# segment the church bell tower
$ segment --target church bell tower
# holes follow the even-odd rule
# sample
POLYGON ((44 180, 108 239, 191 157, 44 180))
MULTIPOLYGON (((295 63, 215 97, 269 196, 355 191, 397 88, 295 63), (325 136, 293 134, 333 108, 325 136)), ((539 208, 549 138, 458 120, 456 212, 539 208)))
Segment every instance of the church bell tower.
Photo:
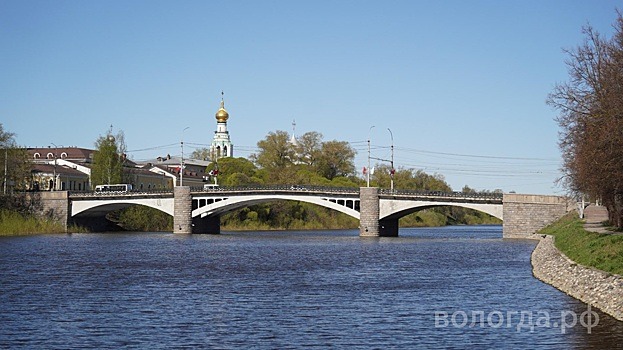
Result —
POLYGON ((220 107, 215 116, 217 123, 217 127, 210 149, 211 160, 216 161, 220 158, 233 156, 233 145, 230 139, 229 133, 227 130, 227 121, 229 118, 229 113, 225 110, 224 105, 223 92, 220 107))

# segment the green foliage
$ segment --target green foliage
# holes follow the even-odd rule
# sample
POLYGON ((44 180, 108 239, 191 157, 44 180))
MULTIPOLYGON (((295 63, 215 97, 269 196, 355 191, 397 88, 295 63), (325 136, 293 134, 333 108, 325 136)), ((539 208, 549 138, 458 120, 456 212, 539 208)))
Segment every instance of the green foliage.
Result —
POLYGON ((0 164, 1 170, 0 185, 0 192, 4 194, 4 188, 9 193, 16 189, 26 189, 29 182, 31 166, 28 155, 25 149, 18 147, 15 140, 15 134, 4 130, 3 126, 0 122, 0 164))
POLYGON ((86 232, 82 227, 72 226, 65 230, 64 226, 59 222, 55 220, 47 218, 39 218, 32 215, 24 214, 15 211, 5 210, 0 210, 0 236, 7 236, 14 235, 37 234, 60 233, 69 232, 86 232))
POLYGON ((619 234, 602 234, 591 232, 584 230, 582 220, 578 217, 577 213, 573 212, 539 231, 540 234, 546 234, 555 236, 555 244, 557 248, 571 259, 579 264, 599 269, 608 272, 623 275, 623 235, 619 234))
POLYGON ((91 182, 93 187, 102 184, 124 183, 123 172, 123 164, 125 160, 125 144, 123 131, 120 131, 115 137, 110 129, 105 136, 100 136, 95 144, 96 148, 93 157, 93 163, 91 167, 91 182))
POLYGON ((283 169, 293 165, 296 159, 296 151, 291 143, 287 132, 278 130, 280 131, 270 132, 264 140, 260 140, 257 145, 260 150, 257 154, 253 154, 252 158, 257 165, 263 168, 270 170, 283 169))
POLYGON ((242 209, 235 212, 224 215, 221 219, 222 228, 226 230, 295 230, 318 229, 334 229, 355 228, 359 226, 357 220, 346 215, 329 209, 319 207, 311 204, 299 202, 275 202, 268 205, 257 205, 242 209))
POLYGON ((315 168, 317 173, 330 180, 339 176, 348 176, 355 173, 354 159, 356 152, 347 142, 332 140, 334 141, 323 142, 315 164, 315 168))
POLYGON ((173 231, 173 217, 159 210, 149 207, 139 205, 135 205, 125 209, 121 210, 118 216, 118 220, 122 223, 122 227, 126 230, 131 231, 158 232, 159 231, 173 231))

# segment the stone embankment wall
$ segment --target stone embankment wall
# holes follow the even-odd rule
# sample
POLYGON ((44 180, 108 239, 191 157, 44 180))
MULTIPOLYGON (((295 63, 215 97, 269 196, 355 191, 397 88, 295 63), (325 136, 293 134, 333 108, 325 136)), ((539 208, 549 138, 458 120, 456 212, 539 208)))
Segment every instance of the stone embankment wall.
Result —
POLYGON ((569 211, 575 208, 573 204, 565 197, 540 195, 510 194, 504 194, 503 199, 503 237, 508 238, 524 238, 531 235, 562 217, 569 211))
POLYGON ((36 192, 32 194, 40 197, 42 208, 41 215, 58 221, 67 228, 70 214, 70 206, 67 191, 48 191, 46 192, 36 192))
POLYGON ((619 320, 623 320, 623 277, 579 265, 560 252, 554 245, 554 239, 551 235, 542 238, 533 252, 531 259, 534 276, 540 280, 553 286, 569 295, 601 310, 619 320))

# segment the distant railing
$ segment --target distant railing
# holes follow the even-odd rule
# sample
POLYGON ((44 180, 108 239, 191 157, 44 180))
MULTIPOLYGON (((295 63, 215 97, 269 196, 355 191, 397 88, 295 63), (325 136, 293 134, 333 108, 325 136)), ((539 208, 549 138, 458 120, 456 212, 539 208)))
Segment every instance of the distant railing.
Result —
POLYGON ((474 199, 478 199, 503 200, 503 193, 493 192, 455 192, 433 191, 411 190, 400 190, 380 189, 380 195, 393 195, 416 196, 439 197, 461 198, 474 199))
POLYGON ((292 192, 315 193, 331 193, 350 194, 359 195, 359 188, 340 187, 320 186, 294 185, 267 185, 265 186, 234 186, 230 187, 228 186, 205 189, 201 187, 191 187, 191 193, 207 193, 230 192, 228 193, 237 192, 292 192))
POLYGON ((68 191, 68 195, 73 198, 80 197, 107 197, 130 196, 152 195, 159 194, 172 194, 174 190, 170 189, 152 189, 146 190, 141 190, 119 191, 68 191))
MULTIPOLYGON (((258 193, 277 192, 322 193, 329 193, 355 195, 359 196, 360 188, 344 187, 317 186, 297 185, 268 185, 266 186, 229 186, 217 187, 206 189, 202 187, 191 187, 190 190, 192 194, 205 193, 218 193, 222 192, 233 193, 258 193)), ((495 200, 502 200, 504 194, 495 192, 478 192, 472 193, 456 192, 433 191, 389 189, 380 189, 379 194, 383 196, 414 196, 448 198, 482 199, 495 200)), ((173 194, 173 189, 144 189, 119 192, 70 191, 68 191, 69 197, 109 197, 132 196, 167 194, 173 194)))

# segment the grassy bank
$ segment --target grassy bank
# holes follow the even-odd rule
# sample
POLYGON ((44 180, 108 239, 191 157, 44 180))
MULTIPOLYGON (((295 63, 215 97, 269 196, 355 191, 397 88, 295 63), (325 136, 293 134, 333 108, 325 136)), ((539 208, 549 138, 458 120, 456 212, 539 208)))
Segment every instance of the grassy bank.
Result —
POLYGON ((538 232, 540 233, 555 236, 555 244, 557 248, 571 259, 582 265, 593 267, 608 272, 623 275, 623 235, 617 234, 602 234, 591 232, 584 230, 582 220, 578 217, 577 213, 570 213, 556 222, 538 232))
MULTIPOLYGON (((62 233, 66 232, 65 228, 58 222, 48 219, 42 219, 31 216, 25 216, 16 212, 6 210, 2 210, 0 213, 0 236, 6 236, 34 234, 62 233)), ((67 230, 70 232, 84 232, 85 230, 78 227, 71 227, 67 230)))

